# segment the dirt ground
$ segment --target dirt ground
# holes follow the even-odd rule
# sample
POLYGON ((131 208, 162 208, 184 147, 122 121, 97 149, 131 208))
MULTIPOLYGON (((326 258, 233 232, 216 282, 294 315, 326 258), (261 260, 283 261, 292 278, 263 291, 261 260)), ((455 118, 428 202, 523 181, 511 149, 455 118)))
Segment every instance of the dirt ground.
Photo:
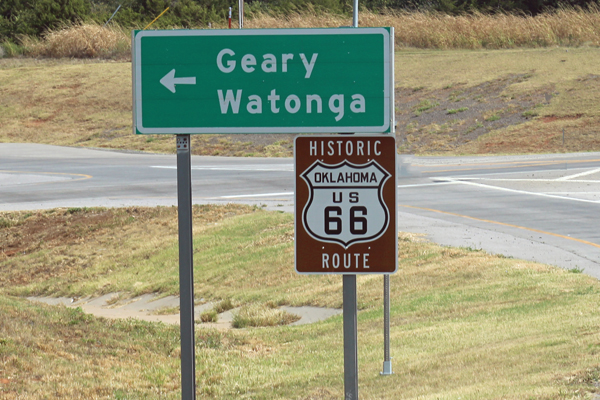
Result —
MULTIPOLYGON (((486 52, 404 52, 398 56, 395 105, 398 152, 402 154, 436 155, 556 153, 600 150, 600 131, 597 127, 600 120, 600 75, 597 70, 600 57, 594 49, 552 49, 486 52)), ((17 59, 0 59, 0 142, 22 142, 161 153, 171 153, 176 150, 173 135, 134 135, 132 131, 131 110, 131 67, 129 63, 93 61, 17 59)), ((294 134, 220 134, 216 135, 193 135, 191 148, 194 155, 256 157, 292 157, 294 134)))
MULTIPOLYGON (((595 128, 599 118, 580 114, 555 116, 541 115, 541 109, 548 106, 559 93, 555 87, 551 86, 524 92, 511 92, 510 87, 525 81, 529 78, 530 74, 513 74, 473 86, 460 83, 433 90, 403 87, 397 88, 395 93, 396 115, 396 135, 399 154, 443 154, 447 155, 464 154, 509 154, 589 151, 600 149, 600 131, 595 128), (567 139, 563 142, 563 129, 567 139)), ((227 149, 245 147, 247 152, 260 154, 268 147, 278 147, 278 156, 293 156, 293 135, 252 134, 248 135, 223 135, 203 139, 204 143, 192 147, 196 154, 211 155, 217 149, 218 155, 236 155, 227 149), (219 143, 228 144, 219 149, 219 143)), ((595 82, 599 77, 588 77, 595 82)))
POLYGON ((467 88, 464 84, 450 85, 440 90, 424 91, 417 89, 400 88, 396 90, 397 120, 397 135, 400 152, 411 154, 415 153, 440 152, 455 150, 466 144, 476 141, 482 136, 492 131, 522 124, 531 120, 535 115, 535 107, 549 104, 555 92, 551 87, 533 92, 509 95, 504 92, 508 87, 527 79, 527 74, 505 76, 506 77, 467 88))

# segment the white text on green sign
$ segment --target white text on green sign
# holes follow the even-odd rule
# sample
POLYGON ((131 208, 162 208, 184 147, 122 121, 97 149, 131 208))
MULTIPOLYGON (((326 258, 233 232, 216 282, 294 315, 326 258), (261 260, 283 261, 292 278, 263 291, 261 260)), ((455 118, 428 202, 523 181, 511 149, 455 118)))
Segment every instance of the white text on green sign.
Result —
POLYGON ((285 133, 338 132, 390 132, 393 102, 392 76, 393 60, 391 56, 390 28, 338 29, 307 29, 222 31, 212 30, 190 31, 145 31, 134 33, 134 122, 138 133, 148 134, 157 133, 285 133))

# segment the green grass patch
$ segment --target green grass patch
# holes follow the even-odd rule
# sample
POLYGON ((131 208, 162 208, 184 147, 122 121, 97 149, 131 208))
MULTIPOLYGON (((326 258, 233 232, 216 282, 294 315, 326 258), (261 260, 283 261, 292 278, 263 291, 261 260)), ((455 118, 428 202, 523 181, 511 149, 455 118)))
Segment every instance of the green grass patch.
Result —
MULTIPOLYGON (((600 283, 585 274, 488 254, 482 251, 442 247, 400 235, 399 271, 391 277, 391 351, 394 375, 380 377, 383 341, 382 288, 380 275, 358 277, 358 334, 360 394, 366 399, 506 398, 585 399, 597 392, 600 348, 600 283)), ((62 227, 60 242, 47 239, 10 256, 3 253, 0 273, 0 398, 73 398, 179 399, 179 327, 131 320, 112 321, 83 314, 82 310, 36 305, 8 294, 42 291, 48 294, 101 292, 119 288, 135 291, 142 287, 164 293, 177 293, 175 263, 176 218, 172 208, 138 209, 90 210, 71 214, 65 211, 35 213, 20 224, 3 229, 0 244, 7 249, 11 238, 43 221, 48 231, 62 227), (67 261, 76 256, 83 261, 71 264, 67 261), (40 263, 40 253, 44 253, 47 261, 40 263), (88 227, 79 231, 78 223, 88 227)), ((292 215, 236 206, 194 207, 195 297, 224 303, 218 307, 241 306, 236 318, 247 328, 223 332, 196 327, 198 397, 213 399, 335 399, 343 397, 343 347, 341 315, 309 326, 279 326, 282 314, 270 315, 281 304, 341 307, 341 276, 299 276, 293 269, 292 215), (276 325, 253 330, 250 325, 276 325)))
POLYGON ((5 57, 9 57, 9 58, 21 56, 24 52, 25 51, 24 47, 8 40, 4 40, 4 41, 0 43, 0 53, 5 57))
POLYGON ((468 109, 468 107, 460 107, 462 108, 455 109, 451 109, 447 110, 447 114, 451 115, 467 111, 468 109))
POLYGON ((424 112, 428 111, 438 106, 439 104, 440 103, 434 101, 428 100, 422 100, 417 106, 415 111, 415 115, 419 116, 420 115, 424 112))

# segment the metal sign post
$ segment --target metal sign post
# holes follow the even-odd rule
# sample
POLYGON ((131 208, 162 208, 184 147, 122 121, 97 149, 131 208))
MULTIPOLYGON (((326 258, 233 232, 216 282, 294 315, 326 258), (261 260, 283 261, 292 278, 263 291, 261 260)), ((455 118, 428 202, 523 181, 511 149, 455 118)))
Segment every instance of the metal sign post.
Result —
MULTIPOLYGON (((190 134, 281 133, 364 133, 347 138, 315 136, 298 137, 295 142, 296 178, 295 204, 296 210, 296 272, 312 274, 342 274, 344 283, 345 381, 346 400, 358 399, 356 274, 391 274, 397 270, 396 149, 394 135, 373 135, 373 133, 394 133, 394 28, 359 28, 356 13, 353 29, 276 29, 133 31, 132 36, 133 123, 135 134, 177 134, 177 165, 179 228, 182 400, 195 400, 195 368, 191 171, 190 134)), ((240 5, 240 28, 243 27, 243 1, 240 5)))
POLYGON ((194 322, 193 269, 192 217, 191 163, 190 135, 177 135, 176 139, 177 147, 177 172, 179 243, 180 304, 181 363, 181 378, 182 400, 195 400, 195 345, 194 322))
POLYGON ((357 311, 357 274, 393 274, 397 268, 397 221, 396 148, 394 135, 374 135, 320 136, 298 136, 295 140, 295 260, 296 272, 304 274, 343 274, 344 389, 344 400, 358 400, 357 311))
POLYGON ((344 347, 344 400, 354 400, 358 399, 358 365, 357 342, 357 279, 356 275, 343 275, 343 325, 344 347))
POLYGON ((392 366, 390 352, 390 277, 387 273, 384 276, 384 303, 383 307, 384 315, 384 355, 383 370, 380 375, 389 375, 393 374, 392 370, 392 366))

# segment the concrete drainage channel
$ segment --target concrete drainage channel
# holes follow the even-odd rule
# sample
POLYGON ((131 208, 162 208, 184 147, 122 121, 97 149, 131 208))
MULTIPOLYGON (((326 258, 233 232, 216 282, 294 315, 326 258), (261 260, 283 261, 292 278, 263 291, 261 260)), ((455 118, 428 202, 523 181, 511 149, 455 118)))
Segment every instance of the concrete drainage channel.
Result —
MULTIPOLYGON (((37 302, 52 305, 62 305, 73 308, 79 307, 85 312, 100 317, 114 319, 125 318, 133 318, 153 322, 161 322, 169 324, 179 324, 180 320, 179 314, 161 314, 160 310, 166 310, 179 306, 179 297, 171 296, 159 297, 153 294, 148 294, 129 299, 119 300, 120 296, 117 292, 93 298, 89 297, 78 299, 63 297, 27 297, 29 301, 37 302)), ((292 307, 284 306, 279 308, 291 314, 299 315, 300 319, 289 325, 300 325, 314 323, 342 313, 342 309, 335 309, 305 306, 301 307, 292 307)), ((216 323, 200 323, 201 326, 223 329, 231 329, 234 314, 238 309, 233 309, 220 314, 216 323)), ((213 308, 214 304, 210 302, 195 306, 195 319, 198 323, 202 313, 213 308)))

